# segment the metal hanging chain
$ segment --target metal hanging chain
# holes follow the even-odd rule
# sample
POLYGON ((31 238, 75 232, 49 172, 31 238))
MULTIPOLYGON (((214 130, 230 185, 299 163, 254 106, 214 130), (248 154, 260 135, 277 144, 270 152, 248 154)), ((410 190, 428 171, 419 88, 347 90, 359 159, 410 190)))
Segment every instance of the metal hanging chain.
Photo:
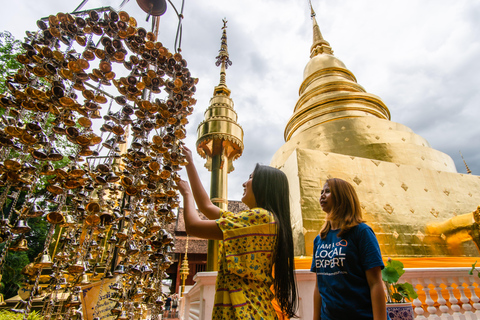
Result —
POLYGON ((171 5, 175 11, 179 20, 177 28, 176 36, 175 41, 175 45, 174 43, 176 53, 181 52, 182 29, 182 19, 184 18, 183 14, 184 6, 184 0, 182 0, 181 10, 179 14, 176 8, 171 1, 172 0, 168 0, 168 1, 171 5), (178 43, 178 47, 177 45, 178 43))
MULTIPOLYGON (((35 281, 35 282, 31 290, 29 297, 27 301, 26 307, 23 320, 26 320, 30 312, 30 310, 32 303, 33 297, 35 296, 42 271, 42 268, 39 268, 35 281)), ((45 248, 48 248, 53 237, 55 226, 54 224, 51 224, 50 229, 47 235, 47 237, 45 243, 45 248)))

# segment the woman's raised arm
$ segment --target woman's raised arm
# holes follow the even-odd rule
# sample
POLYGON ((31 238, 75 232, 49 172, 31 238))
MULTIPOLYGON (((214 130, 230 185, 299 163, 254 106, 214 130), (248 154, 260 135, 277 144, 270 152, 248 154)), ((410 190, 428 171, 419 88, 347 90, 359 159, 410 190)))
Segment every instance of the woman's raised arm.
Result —
POLYGON ((208 194, 204 188, 193 162, 193 158, 191 150, 184 146, 183 151, 188 162, 186 169, 187 173, 190 183, 193 196, 199 210, 208 218, 212 220, 218 219, 220 216, 220 210, 217 206, 212 203, 208 194))

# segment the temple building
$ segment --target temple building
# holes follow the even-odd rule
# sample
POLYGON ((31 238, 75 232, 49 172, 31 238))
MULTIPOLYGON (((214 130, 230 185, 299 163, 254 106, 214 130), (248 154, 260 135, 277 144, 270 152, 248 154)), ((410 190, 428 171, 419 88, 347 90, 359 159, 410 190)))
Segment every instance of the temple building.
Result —
POLYGON ((304 70, 303 81, 300 85, 299 97, 284 131, 285 144, 274 154, 270 164, 279 168, 287 174, 290 183, 294 233, 296 243, 295 256, 312 256, 313 242, 326 217, 319 204, 320 192, 326 180, 333 177, 345 179, 354 185, 360 198, 365 220, 375 231, 384 257, 409 258, 413 261, 434 258, 451 262, 452 257, 469 257, 478 256, 478 249, 475 244, 478 225, 475 221, 473 213, 480 204, 480 176, 458 173, 450 156, 432 148, 426 140, 404 125, 392 122, 389 110, 381 98, 365 91, 353 74, 340 59, 334 56, 332 46, 323 38, 312 8, 313 30, 313 43, 309 60, 304 70))

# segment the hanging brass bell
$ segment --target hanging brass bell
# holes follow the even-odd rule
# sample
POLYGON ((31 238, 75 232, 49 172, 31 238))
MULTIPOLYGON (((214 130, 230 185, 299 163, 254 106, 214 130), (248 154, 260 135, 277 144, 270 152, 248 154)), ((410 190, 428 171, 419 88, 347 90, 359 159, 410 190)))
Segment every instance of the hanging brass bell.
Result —
POLYGON ((85 264, 81 258, 79 257, 75 263, 74 264, 67 267, 67 271, 70 273, 76 274, 84 272, 86 269, 85 264))
POLYGON ((39 262, 35 264, 35 267, 40 268, 48 268, 52 266, 53 264, 52 260, 49 254, 48 253, 43 253, 39 262))
POLYGON ((88 216, 87 216, 85 220, 85 223, 90 226, 96 226, 100 224, 100 217, 96 214, 92 214, 88 216))
POLYGON ((128 320, 129 318, 127 313, 124 309, 119 316, 118 315, 117 320, 128 320))
POLYGON ((141 273, 141 266, 139 265, 133 265, 135 266, 131 266, 128 272, 130 273, 128 274, 135 275, 140 275, 141 273))
POLYGON ((144 290, 141 288, 137 288, 133 296, 134 299, 138 299, 142 298, 145 294, 144 290))
POLYGON ((112 234, 112 236, 106 241, 109 243, 115 243, 119 240, 118 239, 115 235, 116 234, 112 234))
POLYGON ((122 228, 122 231, 117 233, 117 235, 118 239, 123 240, 127 239, 128 237, 128 231, 125 227, 123 230, 122 228))
POLYGON ((154 218, 154 219, 150 225, 149 225, 148 229, 150 233, 154 233, 160 230, 161 229, 161 225, 158 219, 159 218, 154 218))
POLYGON ((115 306, 111 309, 111 313, 114 314, 120 314, 122 311, 123 307, 123 303, 119 302, 116 302, 115 306))
POLYGON ((67 214, 64 218, 64 222, 60 225, 63 227, 71 227, 76 225, 76 221, 73 219, 71 215, 67 214))
POLYGON ((24 215, 29 218, 33 218, 42 216, 44 213, 44 212, 40 207, 39 205, 34 205, 29 208, 24 209, 24 215))
POLYGON ((27 251, 29 250, 27 240, 24 238, 22 238, 18 240, 8 249, 11 251, 19 252, 22 251, 27 251))
POLYGON ((114 275, 123 274, 125 273, 125 268, 123 264, 118 264, 113 273, 114 275))
POLYGON ((72 293, 67 300, 64 305, 67 308, 80 305, 81 303, 80 298, 78 294, 74 294, 72 293))
POLYGON ((141 269, 142 275, 148 275, 154 272, 153 271, 152 269, 151 269, 149 264, 145 264, 141 269))
POLYGON ((18 220, 16 225, 15 226, 11 228, 11 232, 15 234, 19 234, 28 233, 32 229, 27 225, 25 220, 18 220))
POLYGON ((142 251, 144 253, 148 255, 148 254, 152 254, 154 252, 151 245, 145 245, 142 251))
POLYGON ((87 274, 86 273, 82 275, 82 282, 81 280, 80 285, 87 285, 91 283, 87 274))
POLYGON ((133 255, 137 253, 138 253, 139 249, 137 247, 134 242, 130 241, 125 248, 128 255, 133 255))
POLYGON ((52 147, 48 153, 47 158, 51 161, 59 161, 63 159, 63 155, 54 147, 52 147))
POLYGON ((52 224, 60 224, 64 222, 64 218, 63 214, 59 211, 51 211, 53 212, 49 212, 46 217, 47 221, 51 223, 52 224))

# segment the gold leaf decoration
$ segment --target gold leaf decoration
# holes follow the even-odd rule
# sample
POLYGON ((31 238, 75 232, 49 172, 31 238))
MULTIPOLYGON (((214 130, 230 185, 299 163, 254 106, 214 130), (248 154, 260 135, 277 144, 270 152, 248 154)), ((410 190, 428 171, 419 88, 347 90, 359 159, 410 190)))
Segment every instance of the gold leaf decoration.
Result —
POLYGON ((391 205, 387 203, 383 208, 387 213, 392 214, 394 210, 394 209, 391 205))
POLYGON ((424 242, 423 241, 425 237, 425 235, 419 230, 416 235, 420 240, 420 241, 424 242))
POLYGON ((359 184, 363 181, 357 176, 354 176, 356 177, 352 180, 358 185, 361 185, 359 184))

